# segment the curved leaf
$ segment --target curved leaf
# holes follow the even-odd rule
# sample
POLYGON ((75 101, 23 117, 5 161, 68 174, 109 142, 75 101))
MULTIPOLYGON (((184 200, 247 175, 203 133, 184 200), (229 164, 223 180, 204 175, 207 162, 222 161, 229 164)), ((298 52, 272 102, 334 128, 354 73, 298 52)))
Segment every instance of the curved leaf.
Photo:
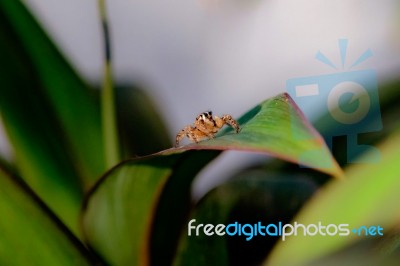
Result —
MULTIPOLYGON (((190 184, 194 175, 210 160, 220 153, 215 151, 202 151, 198 152, 188 151, 189 152, 164 155, 143 157, 138 159, 126 161, 113 169, 105 176, 101 180, 88 196, 88 201, 84 204, 82 224, 84 235, 89 245, 111 265, 145 265, 149 263, 150 243, 150 235, 153 226, 158 222, 158 236, 164 238, 161 240, 169 239, 167 247, 165 243, 157 243, 163 245, 162 249, 172 249, 180 230, 180 226, 188 208, 189 200, 190 184), (162 216, 155 220, 157 214, 162 216)), ((165 256, 169 257, 168 251, 165 256)))
MULTIPOLYGON (((302 173, 296 175, 290 174, 256 170, 251 170, 243 173, 206 194, 195 207, 186 224, 186 228, 189 221, 195 219, 193 226, 201 224, 228 224, 237 222, 241 224, 256 224, 260 222, 264 224, 283 222, 289 222, 300 208, 318 188, 314 181, 302 173)), ((207 236, 201 232, 197 237, 193 229, 188 237, 188 229, 183 231, 174 265, 259 265, 279 238, 277 237, 254 236, 251 240, 247 241, 245 236, 207 236)))
POLYGON ((181 148, 183 150, 198 149, 233 150, 242 150, 269 154, 277 158, 287 161, 300 164, 340 178, 343 174, 341 169, 332 156, 323 139, 317 131, 311 126, 292 99, 288 94, 284 93, 261 103, 245 114, 238 121, 242 129, 239 134, 232 133, 232 129, 228 128, 217 135, 217 138, 186 146, 181 148))
MULTIPOLYGON (((316 224, 320 222, 324 224, 349 224, 349 230, 363 226, 375 226, 379 225, 385 230, 395 227, 400 220, 400 214, 397 204, 400 200, 399 188, 400 184, 400 167, 399 163, 400 159, 400 135, 398 131, 396 135, 386 140, 380 148, 382 155, 381 163, 368 165, 359 165, 349 169, 346 173, 349 178, 346 182, 340 182, 334 181, 330 184, 310 202, 294 221, 304 224, 316 224)), ((361 238, 357 235, 351 232, 349 236, 335 236, 329 237, 318 235, 312 237, 300 235, 289 238, 284 242, 280 242, 266 262, 266 265, 308 265, 312 262, 348 246, 361 238)))
MULTIPOLYGON (((14 150, 17 169, 24 179, 73 231, 78 232, 77 221, 79 206, 83 193, 78 179, 78 175, 64 142, 63 134, 51 108, 40 89, 39 83, 25 67, 25 62, 16 50, 16 46, 4 37, 7 23, 0 23, 0 52, 4 61, 0 64, 0 78, 2 87, 0 91, 0 110, 7 134, 14 150)), ((3 22, 3 15, 0 19, 3 22)))
POLYGON ((100 124, 100 114, 94 98, 92 98, 87 87, 67 63, 20 1, 0 1, 0 81, 1 85, 0 94, 0 112, 15 155, 15 165, 20 174, 24 179, 73 231, 78 233, 77 223, 80 205, 83 195, 84 186, 93 183, 104 171, 100 124))
POLYGON ((93 265, 98 262, 89 252, 84 246, 55 216, 48 208, 20 179, 11 176, 7 174, 0 169, 0 247, 0 265, 93 265))
MULTIPOLYGON (((0 10, 4 27, 3 32, 7 41, 12 47, 2 48, 0 52, 15 57, 10 60, 17 60, 24 63, 22 69, 13 69, 9 59, 0 63, 10 71, 14 71, 20 78, 31 81, 34 76, 38 85, 35 89, 38 94, 37 98, 49 104, 54 115, 59 120, 61 129, 66 132, 64 136, 70 150, 75 158, 75 162, 84 182, 88 185, 92 184, 105 169, 102 142, 100 112, 98 104, 91 95, 88 87, 69 64, 29 12, 21 1, 1 1, 0 10)), ((6 89, 16 89, 15 86, 22 85, 18 88, 21 97, 26 97, 25 92, 33 88, 28 84, 23 85, 16 83, 6 89)))
POLYGON ((105 175, 89 194, 84 209, 82 223, 86 239, 90 246, 108 262, 114 265, 142 265, 150 260, 156 261, 171 262, 176 248, 176 243, 188 209, 190 185, 197 172, 223 150, 246 150, 270 154, 284 160, 303 164, 334 176, 341 176, 341 170, 337 165, 320 136, 308 124, 287 94, 283 94, 265 101, 238 119, 242 129, 239 134, 231 133, 229 129, 222 131, 215 139, 168 150, 149 156, 130 160, 122 163, 105 175))

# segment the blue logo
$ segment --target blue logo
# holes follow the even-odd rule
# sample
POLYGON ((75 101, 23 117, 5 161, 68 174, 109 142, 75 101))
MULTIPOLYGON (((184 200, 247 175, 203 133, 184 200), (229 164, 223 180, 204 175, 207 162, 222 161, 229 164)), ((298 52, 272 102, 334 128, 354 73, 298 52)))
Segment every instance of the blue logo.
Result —
POLYGON ((380 160, 380 153, 374 146, 359 144, 358 135, 362 133, 375 132, 380 131, 382 127, 378 90, 377 79, 375 71, 371 69, 363 70, 352 70, 373 55, 370 49, 362 53, 357 60, 346 67, 346 59, 348 39, 339 39, 339 47, 341 58, 341 70, 321 52, 317 53, 315 58, 326 65, 336 70, 336 72, 331 74, 296 78, 288 80, 286 84, 286 90, 304 113, 307 118, 312 118, 315 113, 316 108, 310 107, 318 107, 319 112, 326 115, 318 120, 314 125, 324 138, 328 146, 332 149, 332 138, 336 136, 347 136, 347 163, 356 163, 376 162, 380 160), (368 156, 357 159, 357 156, 368 151, 368 156), (330 126, 328 131, 326 126, 330 126))

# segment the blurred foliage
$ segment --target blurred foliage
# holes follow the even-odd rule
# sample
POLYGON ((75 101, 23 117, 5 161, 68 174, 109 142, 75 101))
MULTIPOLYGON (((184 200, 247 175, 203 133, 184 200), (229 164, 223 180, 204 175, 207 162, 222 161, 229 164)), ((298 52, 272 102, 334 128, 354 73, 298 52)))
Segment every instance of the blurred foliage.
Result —
POLYGON ((80 205, 83 195, 83 188, 81 184, 91 184, 99 174, 105 170, 102 165, 102 157, 103 151, 99 137, 100 121, 95 103, 89 96, 87 89, 39 27, 19 1, 2 1, 0 5, 0 56, 1 60, 0 71, 1 88, 0 93, 0 109, 5 128, 12 145, 15 156, 15 167, 24 179, 62 219, 73 230, 77 233, 77 219, 80 205))
POLYGON ((117 105, 118 126, 120 134, 120 140, 123 144, 121 147, 123 156, 121 158, 128 158, 146 155, 168 148, 172 146, 171 139, 172 139, 163 121, 157 111, 156 105, 152 101, 148 95, 139 86, 117 86, 116 88, 117 98, 117 105))
POLYGON ((23 181, 16 176, 12 176, 4 172, 0 168, 0 211, 1 215, 0 224, 1 231, 0 238, 0 265, 92 265, 97 263, 97 261, 55 215, 45 205, 23 181))
POLYGON ((378 238, 365 238, 349 245, 324 257, 309 263, 310 266, 316 266, 320 265, 329 266, 339 265, 350 266, 373 266, 377 265, 394 266, 398 265, 400 258, 400 233, 398 228, 386 230, 385 236, 378 238))
MULTIPOLYGON (((243 224, 257 224, 260 220, 264 224, 275 223, 289 223, 300 208, 319 187, 307 175, 299 175, 295 178, 282 172, 275 173, 257 170, 247 170, 220 186, 211 191, 199 202, 188 220, 196 219, 195 225, 200 223, 223 224, 228 224, 236 222, 243 224)), ((181 241, 175 265, 207 265, 211 260, 213 265, 259 265, 278 240, 278 237, 271 237, 255 236, 248 242, 245 236, 227 236, 223 237, 202 235, 195 237, 192 230, 192 236, 188 236, 185 230, 181 241)))
MULTIPOLYGON (((263 262, 271 265, 348 265, 366 265, 373 262, 395 265, 399 252, 399 226, 400 214, 397 209, 399 181, 398 152, 400 143, 399 132, 399 80, 381 87, 380 94, 383 128, 381 132, 361 134, 360 143, 378 145, 383 158, 378 164, 349 167, 345 172, 349 180, 339 181, 330 177, 343 177, 343 172, 320 136, 304 117, 287 93, 267 100, 250 110, 238 120, 242 128, 240 134, 235 134, 228 127, 220 132, 215 139, 171 149, 171 139, 155 104, 146 92, 146 86, 116 85, 116 111, 118 126, 119 157, 127 159, 108 171, 105 166, 105 156, 108 151, 102 140, 104 134, 101 121, 99 91, 86 84, 69 64, 20 1, 1 1, 0 9, 0 114, 15 156, 12 163, 0 158, 0 265, 169 265, 258 265, 263 262), (192 218, 203 223, 258 222, 269 223, 297 221, 305 223, 314 223, 320 221, 349 223, 355 227, 366 224, 379 224, 385 228, 385 236, 375 239, 350 236, 346 238, 292 237, 283 242, 280 238, 258 237, 246 242, 242 237, 191 237, 187 235, 187 224, 192 218), (198 172, 225 150, 242 150, 267 154, 274 158, 263 164, 244 169, 230 180, 209 192, 196 204, 191 203, 190 193, 192 182, 198 172), (81 225, 78 218, 81 211, 81 225)), ((346 139, 337 137, 334 154, 341 166, 346 166, 346 139)), ((333 125, 325 125, 324 130, 331 131, 333 125)))
MULTIPOLYGON (((102 137, 98 91, 91 90, 74 71, 33 18, 19 1, 3 1, 0 5, 0 77, 2 89, 0 91, 0 111, 4 125, 15 155, 14 167, 6 166, 10 170, 18 172, 35 191, 75 233, 79 234, 77 221, 83 194, 105 170, 102 137)), ((130 94, 121 86, 119 94, 118 111, 122 119, 133 119, 131 123, 120 123, 121 145, 124 149, 123 159, 140 154, 148 154, 168 146, 168 136, 165 132, 165 128, 148 96, 138 88, 130 90, 130 94), (142 146, 137 143, 149 144, 148 137, 152 137, 151 146, 142 146), (156 123, 161 131, 154 130, 156 123), (137 133, 133 134, 135 127, 137 133)))
MULTIPOLYGON (((296 218, 297 223, 308 224, 321 222, 325 224, 349 224, 351 229, 363 226, 379 225, 386 230, 397 227, 400 220, 400 215, 397 204, 392 204, 400 201, 398 190, 400 186, 400 165, 396 162, 400 161, 400 123, 398 128, 379 148, 382 154, 382 159, 379 163, 361 166, 357 165, 347 170, 346 174, 350 178, 344 182, 332 182, 327 186, 303 209, 296 218)), ((351 234, 347 237, 336 236, 326 237, 319 235, 308 237, 299 234, 285 242, 280 242, 270 257, 269 265, 289 265, 294 263, 300 265, 307 265, 314 260, 337 250, 341 247, 347 246, 360 237, 355 234, 351 234), (288 254, 293 254, 289 258, 288 254)), ((397 244, 400 241, 397 235, 397 244)))

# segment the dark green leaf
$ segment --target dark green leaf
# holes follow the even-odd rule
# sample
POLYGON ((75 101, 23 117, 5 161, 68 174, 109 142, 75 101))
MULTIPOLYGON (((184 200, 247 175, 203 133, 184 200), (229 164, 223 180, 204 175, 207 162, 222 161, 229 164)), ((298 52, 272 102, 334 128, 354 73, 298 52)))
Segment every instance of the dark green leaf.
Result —
POLYGON ((23 5, 21 1, 0 1, 0 109, 4 124, 15 154, 16 164, 21 175, 25 180, 62 219, 71 229, 77 232, 77 218, 84 185, 89 185, 104 171, 99 112, 95 101, 89 96, 89 90, 64 59, 23 5))
POLYGON ((92 265, 96 263, 95 259, 78 239, 65 227, 36 195, 20 179, 11 176, 7 174, 0 169, 0 247, 0 265, 92 265))
MULTIPOLYGON (((317 188, 316 184, 308 178, 299 174, 295 178, 291 175, 279 174, 257 170, 251 170, 243 173, 239 176, 211 191, 197 205, 188 221, 195 219, 191 226, 196 226, 200 224, 222 224, 226 225, 237 222, 241 224, 255 224, 259 222, 263 225, 280 222, 284 223, 289 222, 307 199, 314 193, 317 188)), ((175 265, 259 265, 278 239, 277 237, 263 236, 254 236, 248 242, 245 236, 216 236, 206 236, 200 227, 200 233, 196 237, 195 229, 190 230, 192 235, 188 236, 188 226, 186 223, 176 258, 175 265)))
MULTIPOLYGON (((168 236, 173 235, 169 242, 170 246, 178 236, 180 220, 182 220, 187 207, 191 181, 193 177, 204 164, 216 156, 218 152, 206 151, 196 152, 185 152, 167 155, 151 156, 128 161, 111 170, 97 185, 89 196, 89 201, 85 204, 83 222, 84 233, 91 247, 112 265, 144 265, 149 261, 150 235, 157 207, 162 215, 157 221, 162 223, 157 226, 160 233, 168 236)), ((164 242, 162 247, 168 250, 171 246, 166 247, 164 242)))
POLYGON ((134 86, 117 86, 116 90, 117 96, 118 128, 119 128, 122 153, 123 153, 123 158, 129 158, 151 154, 164 149, 171 147, 171 139, 167 131, 166 127, 157 111, 156 105, 151 100, 144 90, 134 86))
MULTIPOLYGON (((3 47, 0 52, 6 54, 11 54, 8 60, 2 60, 3 67, 14 72, 21 79, 25 79, 28 74, 35 78, 38 87, 35 88, 42 100, 46 100, 54 112, 54 116, 60 120, 60 126, 65 133, 66 140, 71 147, 71 151, 76 158, 79 170, 86 182, 91 183, 104 171, 99 107, 90 94, 88 88, 67 62, 20 1, 2 1, 0 8, 2 20, 2 34, 9 46, 3 47), (22 69, 14 69, 9 60, 16 60, 24 64, 22 69)), ((23 90, 36 85, 27 83, 20 87, 20 97, 26 97, 23 90)), ((4 89, 16 89, 18 84, 8 84, 12 87, 4 86, 4 89)), ((28 81, 33 82, 28 77, 28 81)))

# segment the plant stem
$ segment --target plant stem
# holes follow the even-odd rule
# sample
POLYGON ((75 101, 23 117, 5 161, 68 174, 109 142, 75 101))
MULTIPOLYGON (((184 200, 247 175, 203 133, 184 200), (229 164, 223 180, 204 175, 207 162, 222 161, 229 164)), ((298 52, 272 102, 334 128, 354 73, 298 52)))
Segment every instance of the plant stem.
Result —
POLYGON ((103 143, 105 151, 105 164, 108 169, 120 161, 119 154, 120 156, 119 150, 118 135, 116 119, 115 98, 114 88, 112 78, 111 56, 110 39, 107 18, 105 0, 98 0, 98 5, 99 9, 104 41, 105 57, 103 75, 103 82, 101 100, 102 117, 103 139, 103 143))

